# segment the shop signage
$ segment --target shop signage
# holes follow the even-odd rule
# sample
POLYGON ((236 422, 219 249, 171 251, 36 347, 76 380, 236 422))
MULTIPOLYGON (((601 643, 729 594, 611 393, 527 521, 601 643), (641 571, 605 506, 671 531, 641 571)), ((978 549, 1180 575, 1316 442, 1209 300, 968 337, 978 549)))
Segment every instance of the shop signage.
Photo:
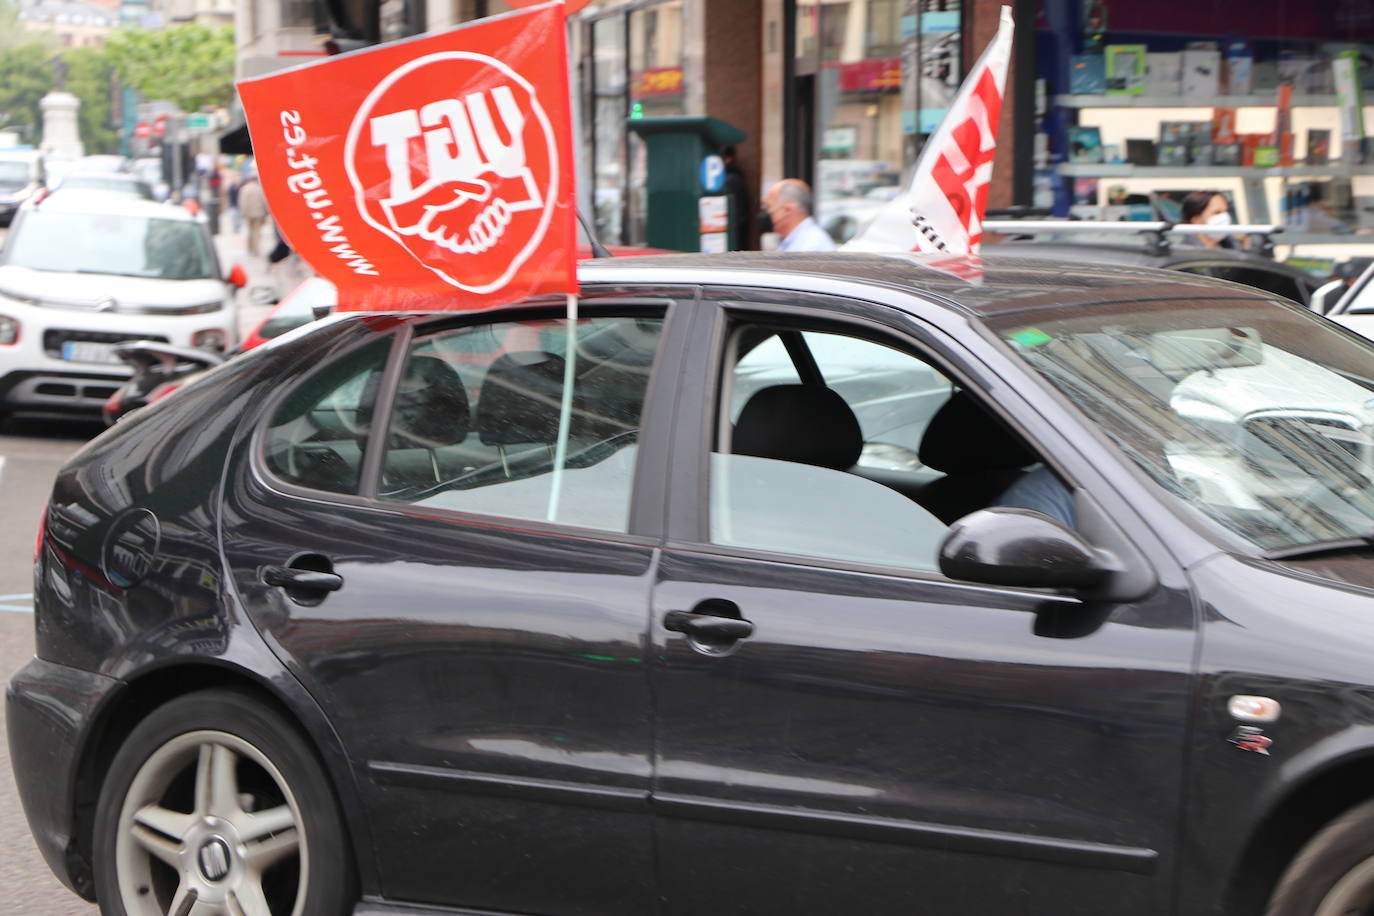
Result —
POLYGON ((286 240, 315 270, 338 285, 340 309, 362 310, 479 308, 545 293, 575 293, 575 219, 565 25, 562 5, 556 2, 411 41, 389 44, 239 83, 260 176, 274 216, 286 240))
POLYGON ((700 167, 700 181, 702 190, 707 193, 714 194, 718 192, 723 188, 725 179, 725 165, 721 156, 714 154, 709 154, 703 158, 700 167))
POLYGON ((900 58, 872 58, 839 65, 840 71, 840 87, 842 91, 877 91, 900 90, 902 83, 902 71, 900 58))
POLYGON ((668 67, 666 68, 650 68, 639 71, 633 75, 634 96, 641 97, 676 95, 682 93, 683 79, 682 67, 668 67))

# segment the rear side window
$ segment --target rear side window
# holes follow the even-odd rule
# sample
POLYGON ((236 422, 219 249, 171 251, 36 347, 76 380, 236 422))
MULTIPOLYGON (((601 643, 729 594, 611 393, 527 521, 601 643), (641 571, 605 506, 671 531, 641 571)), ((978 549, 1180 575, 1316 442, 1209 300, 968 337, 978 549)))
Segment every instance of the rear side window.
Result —
POLYGON ((336 493, 355 494, 359 488, 363 456, 371 429, 371 419, 392 340, 384 337, 342 357, 295 389, 273 415, 265 439, 265 457, 268 468, 278 477, 296 485, 336 493))
POLYGON ((502 322, 463 327, 417 340, 407 357, 393 407, 378 490, 379 498, 406 504, 622 532, 627 530, 638 437, 646 390, 662 330, 661 317, 600 317, 579 319, 571 335, 565 320, 502 322))

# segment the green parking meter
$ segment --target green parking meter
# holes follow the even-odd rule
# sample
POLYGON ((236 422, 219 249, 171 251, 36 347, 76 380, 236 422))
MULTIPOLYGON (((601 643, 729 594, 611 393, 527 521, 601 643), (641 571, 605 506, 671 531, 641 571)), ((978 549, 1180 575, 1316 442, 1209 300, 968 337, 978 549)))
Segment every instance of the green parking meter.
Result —
POLYGON ((646 192, 647 196, 646 243, 652 247, 689 252, 727 250, 731 220, 743 219, 743 214, 731 214, 725 188, 724 166, 718 154, 720 147, 741 143, 746 137, 745 132, 722 120, 703 116, 629 118, 627 128, 643 139, 647 148, 646 192))

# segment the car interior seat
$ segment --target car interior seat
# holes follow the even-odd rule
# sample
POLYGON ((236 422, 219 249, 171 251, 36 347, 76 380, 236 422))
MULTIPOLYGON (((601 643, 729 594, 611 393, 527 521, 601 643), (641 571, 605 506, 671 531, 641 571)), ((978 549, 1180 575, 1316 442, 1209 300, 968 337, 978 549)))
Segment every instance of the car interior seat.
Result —
POLYGON ((414 355, 409 360, 395 397, 388 436, 383 478, 387 485, 402 483, 425 486, 439 482, 449 475, 440 465, 438 449, 461 444, 467 437, 473 424, 466 388, 457 370, 441 357, 430 355, 414 355))
POLYGON ((945 475, 919 488, 914 497, 928 510, 947 525, 968 514, 991 504, 1032 465, 1039 462, 1039 457, 1020 437, 962 390, 952 395, 933 416, 923 435, 918 457, 923 465, 945 475))
POLYGON ((523 351, 504 354, 496 359, 488 369, 478 396, 475 425, 481 443, 497 447, 502 469, 508 479, 519 471, 512 461, 514 450, 524 446, 523 459, 531 449, 539 449, 538 460, 551 459, 558 434, 565 363, 562 357, 542 351, 523 351))
POLYGON ((793 462, 844 471, 854 466, 862 453, 863 439, 861 428, 852 410, 840 395, 832 389, 818 385, 789 384, 766 387, 755 392, 744 405, 734 426, 731 449, 734 454, 793 462))

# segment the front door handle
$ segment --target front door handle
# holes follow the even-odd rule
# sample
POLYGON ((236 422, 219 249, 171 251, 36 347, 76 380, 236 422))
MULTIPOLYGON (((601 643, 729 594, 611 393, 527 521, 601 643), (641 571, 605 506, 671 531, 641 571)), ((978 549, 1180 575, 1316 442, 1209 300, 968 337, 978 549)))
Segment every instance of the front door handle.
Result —
POLYGON ((335 573, 288 567, 270 566, 263 569, 262 576, 264 583, 270 586, 309 591, 335 591, 343 586, 343 578, 335 573))
POLYGON ((734 641, 752 636, 754 629, 753 622, 743 619, 679 610, 670 610, 665 614, 663 623, 665 628, 671 631, 679 632, 696 639, 725 640, 734 641))
POLYGON ((663 617, 663 625, 667 630, 683 633, 694 652, 710 656, 722 656, 730 654, 739 640, 753 636, 755 624, 743 618, 738 608, 733 602, 723 599, 708 599, 698 603, 690 610, 668 610, 663 617))

